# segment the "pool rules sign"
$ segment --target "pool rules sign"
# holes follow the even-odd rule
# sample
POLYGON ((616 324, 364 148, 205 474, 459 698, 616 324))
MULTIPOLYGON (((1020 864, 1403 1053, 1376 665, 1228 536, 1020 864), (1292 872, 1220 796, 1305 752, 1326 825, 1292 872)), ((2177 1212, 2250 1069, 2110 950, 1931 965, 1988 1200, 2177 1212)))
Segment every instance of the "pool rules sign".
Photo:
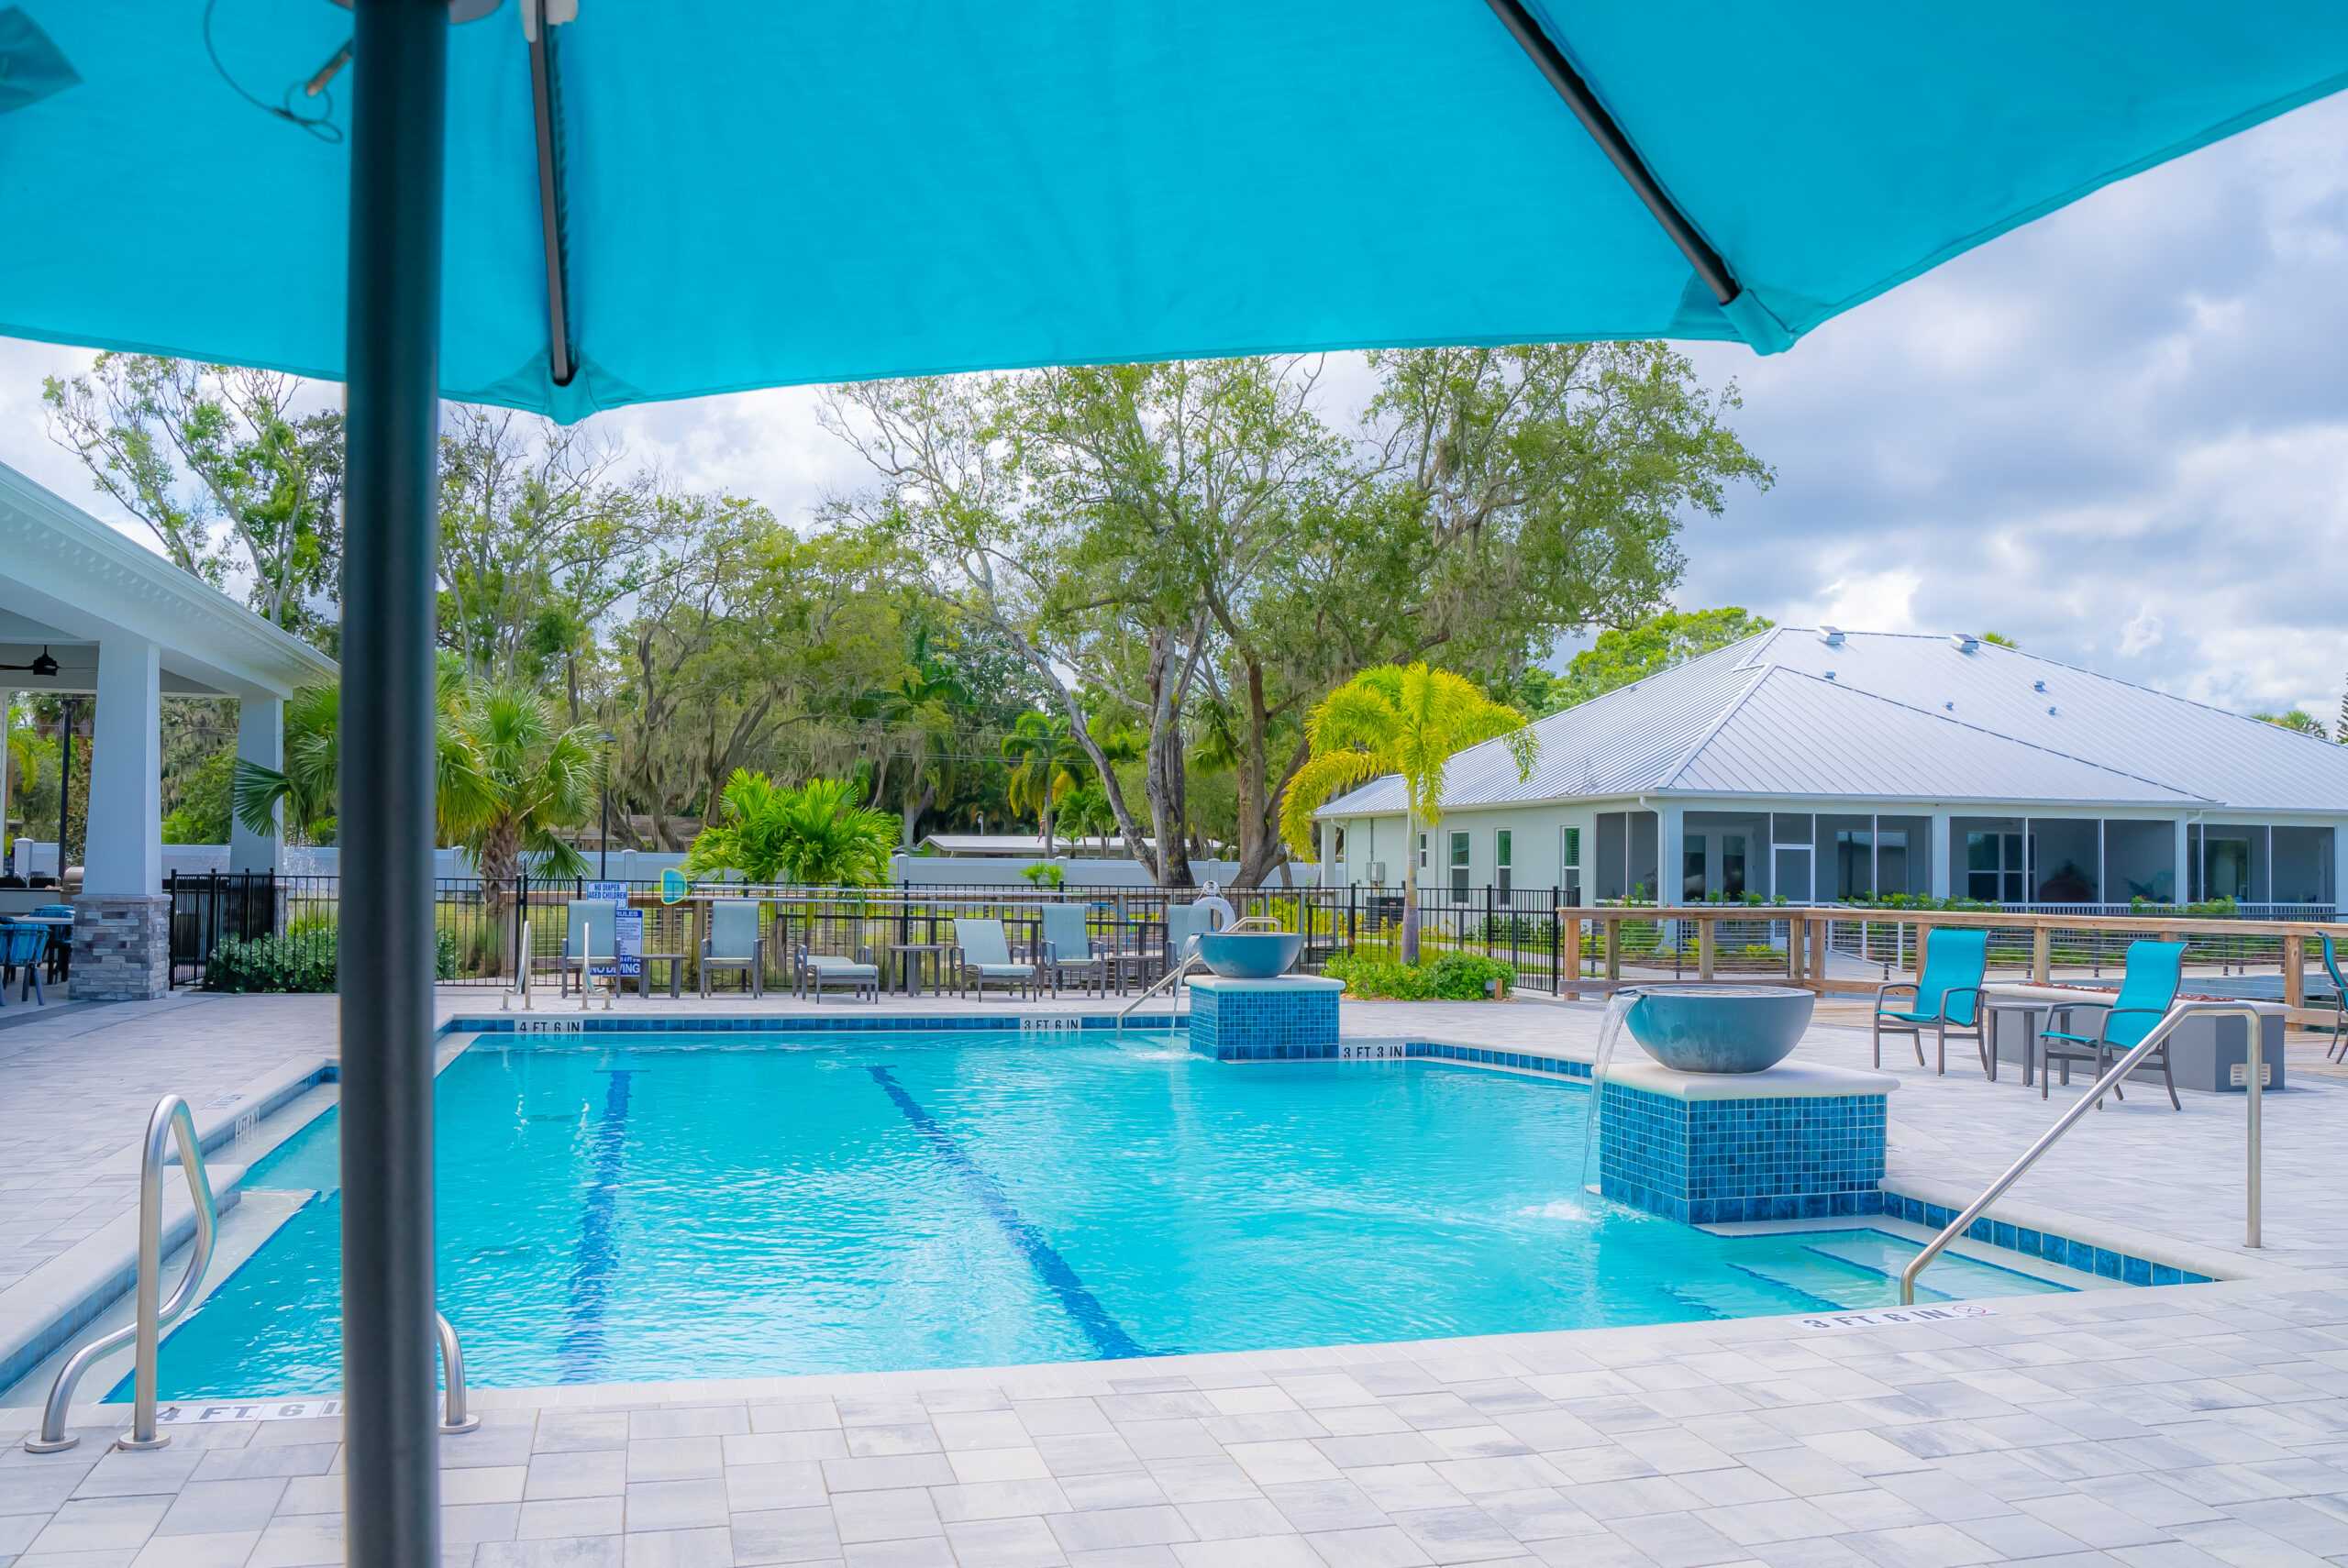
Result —
MULTIPOLYGON (((590 973, 596 977, 638 977, 641 971, 645 921, 645 911, 627 908, 626 884, 615 881, 592 881, 585 883, 584 897, 589 900, 610 901, 618 906, 615 911, 614 943, 616 971, 612 962, 591 963, 590 973)), ((590 955, 591 959, 601 955, 590 955)))

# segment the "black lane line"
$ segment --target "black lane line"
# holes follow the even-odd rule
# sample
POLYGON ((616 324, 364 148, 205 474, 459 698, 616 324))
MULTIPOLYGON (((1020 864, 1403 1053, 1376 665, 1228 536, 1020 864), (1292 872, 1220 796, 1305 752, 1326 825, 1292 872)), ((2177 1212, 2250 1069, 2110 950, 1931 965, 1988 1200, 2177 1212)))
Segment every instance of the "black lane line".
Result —
POLYGON ((1067 1262, 1018 1210, 991 1176, 893 1078, 887 1066, 868 1066, 871 1077, 1020 1251, 1103 1359, 1139 1358, 1150 1354, 1135 1342, 1089 1290, 1067 1262))
POLYGON ((604 1318, 609 1288, 618 1263, 615 1237, 616 1204, 634 1069, 611 1069, 603 1115, 594 1132, 595 1146, 593 1181, 582 1207, 580 1242, 570 1274, 568 1321, 558 1352, 558 1376, 560 1383, 593 1382, 604 1361, 605 1346, 604 1318))

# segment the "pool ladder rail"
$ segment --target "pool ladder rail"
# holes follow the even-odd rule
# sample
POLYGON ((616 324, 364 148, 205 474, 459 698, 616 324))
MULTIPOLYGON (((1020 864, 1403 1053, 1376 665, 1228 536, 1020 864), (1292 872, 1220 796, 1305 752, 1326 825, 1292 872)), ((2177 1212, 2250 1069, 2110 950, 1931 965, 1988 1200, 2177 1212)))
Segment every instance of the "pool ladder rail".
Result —
POLYGON ((1901 1305, 1913 1305, 1917 1279, 1926 1266, 1955 1240, 1966 1233, 1986 1210, 2091 1109, 2099 1110, 2106 1095, 2118 1089, 2122 1080, 2184 1022, 2195 1017, 2238 1017, 2246 1021, 2244 1080, 2247 1097, 2246 1202, 2246 1248, 2262 1249, 2263 1084, 2265 1075, 2260 1017, 2254 1008, 2238 1002, 2187 1001, 2176 1003, 2145 1036, 2108 1071, 1969 1206, 1959 1214, 1905 1267, 1900 1277, 1901 1305))
MULTIPOLYGON (((194 1303, 213 1254, 218 1226, 217 1208, 189 1106, 182 1096, 168 1093, 156 1102, 141 1149, 139 1225, 135 1320, 84 1344, 61 1367, 45 1404, 39 1434, 23 1444, 29 1453, 49 1453, 72 1449, 81 1439, 66 1430, 72 1397, 79 1381, 93 1364, 125 1343, 136 1340, 133 1423, 114 1446, 127 1450, 153 1450, 169 1444, 172 1435, 157 1431, 158 1352, 162 1331, 182 1318, 194 1303), (167 1302, 161 1298, 163 1173, 169 1144, 175 1143, 195 1211, 196 1231, 187 1269, 167 1302)), ((456 1434, 478 1429, 481 1419, 469 1411, 461 1349, 457 1334, 443 1314, 435 1313, 437 1339, 446 1371, 447 1395, 440 1431, 456 1434)))

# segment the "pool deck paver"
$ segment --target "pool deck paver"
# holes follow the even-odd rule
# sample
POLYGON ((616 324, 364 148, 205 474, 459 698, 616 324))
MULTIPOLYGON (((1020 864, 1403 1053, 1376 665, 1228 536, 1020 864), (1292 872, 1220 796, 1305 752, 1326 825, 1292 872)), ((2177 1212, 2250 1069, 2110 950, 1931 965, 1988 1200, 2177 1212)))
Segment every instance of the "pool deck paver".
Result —
MULTIPOLYGON (((1782 1318, 1017 1368, 673 1385, 476 1391, 483 1429, 443 1441, 444 1562, 473 1568, 684 1568, 700 1563, 1066 1564, 1072 1568, 1510 1563, 1924 1568, 1940 1563, 2348 1565, 2348 1237, 2335 1171, 2348 1124, 2348 1085, 2295 1072, 2266 1112, 2266 1273, 2222 1284, 2001 1299, 1993 1317, 1821 1333, 1782 1318)), ((87 1408, 89 1441, 67 1454, 29 1455, 17 1442, 29 1412, 0 1411, 0 1568, 299 1568, 342 1562, 338 1423, 300 1420, 182 1426, 161 1452, 106 1452, 125 1412, 87 1408)), ((6 1206, 52 1175, 102 1221, 132 1198, 127 1178, 87 1174, 125 1150, 156 1092, 214 1095, 243 1086, 332 1030, 331 999, 211 999, 67 1013, 0 1033, 0 1146, 6 1206)), ((2088 1119, 2017 1191, 2029 1203, 2232 1253, 2242 1261, 2243 1098, 2188 1095, 2181 1116, 2154 1090, 2088 1119)), ((1977 1189, 2065 1104, 1955 1063, 1944 1079, 1890 1055, 1891 1184, 1977 1189)), ((1587 1056, 1600 1021, 1595 1006, 1346 1003, 1345 1032, 1587 1056)), ((1831 1012, 1804 1040, 1807 1059, 1865 1066, 1868 1039, 1831 1012)), ((787 998, 688 1002, 683 1010, 789 1015, 808 1006, 787 998)), ((0 1242, 0 1259, 74 1222, 54 1214, 0 1242)), ((495 995, 442 996, 444 1016, 495 1010, 495 995)), ((920 1001, 882 1009, 925 1013, 1013 1005, 920 1001)))

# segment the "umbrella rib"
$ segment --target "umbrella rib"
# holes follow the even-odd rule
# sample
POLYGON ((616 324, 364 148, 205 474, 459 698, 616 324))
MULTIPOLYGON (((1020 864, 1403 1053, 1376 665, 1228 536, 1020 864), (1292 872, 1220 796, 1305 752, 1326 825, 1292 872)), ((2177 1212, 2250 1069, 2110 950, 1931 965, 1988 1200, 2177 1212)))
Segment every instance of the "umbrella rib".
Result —
POLYGON ((564 245, 561 168, 558 154, 557 85, 552 28, 546 16, 545 0, 524 0, 536 13, 537 25, 528 41, 549 317, 549 348, 553 384, 559 387, 570 384, 576 370, 567 323, 567 267, 564 245))
POLYGON ((1519 0, 1487 0, 1490 6, 1693 267, 1721 304, 1725 305, 1741 293, 1741 287, 1724 262, 1661 187, 1623 131, 1566 55, 1519 0))

